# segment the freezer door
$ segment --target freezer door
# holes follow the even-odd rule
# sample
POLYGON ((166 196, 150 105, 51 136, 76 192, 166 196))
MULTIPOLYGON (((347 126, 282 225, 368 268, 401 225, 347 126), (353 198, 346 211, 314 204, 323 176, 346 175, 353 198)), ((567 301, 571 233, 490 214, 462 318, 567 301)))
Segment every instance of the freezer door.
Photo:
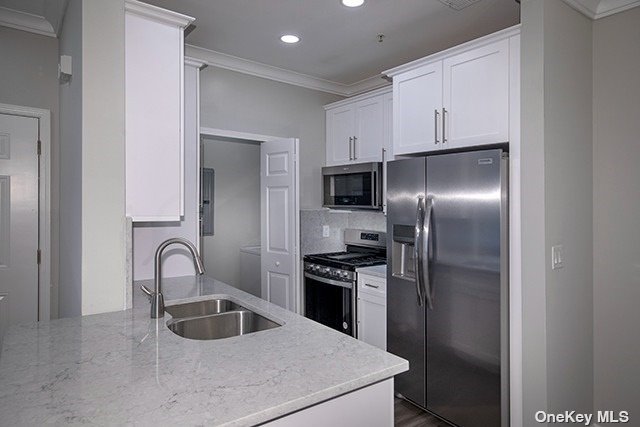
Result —
POLYGON ((430 292, 432 308, 427 310, 427 369, 427 409, 457 425, 467 427, 504 426, 501 414, 501 357, 506 340, 503 335, 505 318, 506 289, 502 281, 505 271, 501 256, 505 254, 506 230, 506 185, 501 174, 503 150, 483 151, 432 156, 427 159, 427 197, 432 203, 432 230, 430 242, 430 292))
POLYGON ((409 371, 395 376, 395 391, 424 408, 426 402, 425 389, 425 307, 418 304, 418 291, 415 257, 416 223, 420 220, 419 203, 424 208, 425 193, 426 159, 423 157, 389 162, 387 168, 387 254, 388 258, 387 281, 387 350, 409 361, 409 371))

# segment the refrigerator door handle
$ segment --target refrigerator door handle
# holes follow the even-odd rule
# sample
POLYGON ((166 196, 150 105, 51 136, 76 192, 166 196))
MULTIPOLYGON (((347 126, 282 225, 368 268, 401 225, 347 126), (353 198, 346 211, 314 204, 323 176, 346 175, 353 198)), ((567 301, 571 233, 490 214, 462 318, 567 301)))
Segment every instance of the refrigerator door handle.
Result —
POLYGON ((431 287, 429 269, 429 249, 431 241, 432 230, 431 225, 431 221, 433 202, 431 197, 427 197, 426 202, 426 210, 423 222, 423 233, 422 254, 421 259, 423 275, 424 293, 426 296, 426 302, 429 309, 433 310, 433 297, 431 287))
POLYGON ((424 216, 424 197, 420 196, 419 195, 417 205, 416 218, 413 257, 414 257, 414 267, 416 288, 418 305, 423 306, 425 302, 423 276, 422 272, 423 242, 424 216))

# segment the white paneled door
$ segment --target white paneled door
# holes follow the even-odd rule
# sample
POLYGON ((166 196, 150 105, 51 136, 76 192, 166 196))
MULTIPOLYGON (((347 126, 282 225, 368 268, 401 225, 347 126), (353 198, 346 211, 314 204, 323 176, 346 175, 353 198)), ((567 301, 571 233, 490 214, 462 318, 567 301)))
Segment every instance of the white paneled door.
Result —
POLYGON ((297 262, 298 242, 297 233, 298 214, 297 161, 298 139, 278 139, 261 143, 261 175, 262 243, 261 264, 262 298, 289 310, 296 311, 298 295, 297 288, 297 262))
MULTIPOLYGON (((38 321, 38 266, 37 261, 38 239, 38 170, 39 162, 37 149, 38 133, 38 119, 12 115, 0 114, 0 303, 0 323, 4 320, 9 324, 38 321)), ((0 324, 0 332, 5 325, 0 324)))

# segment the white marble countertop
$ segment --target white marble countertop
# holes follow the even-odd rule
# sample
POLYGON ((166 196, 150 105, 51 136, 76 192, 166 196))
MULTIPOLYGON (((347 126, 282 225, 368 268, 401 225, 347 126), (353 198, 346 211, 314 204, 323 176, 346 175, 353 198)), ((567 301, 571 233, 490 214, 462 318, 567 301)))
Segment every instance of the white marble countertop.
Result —
POLYGON ((380 265, 358 268, 356 271, 359 273, 365 274, 378 277, 385 279, 386 279, 387 275, 387 264, 382 264, 384 265, 380 265))
POLYGON ((143 425, 214 425, 245 426, 258 424, 391 377, 408 369, 409 362, 210 278, 185 277, 165 280, 165 296, 168 306, 178 299, 209 299, 212 295, 228 297, 284 326, 252 334, 219 340, 201 341, 184 339, 172 333, 165 325, 170 316, 156 320, 149 319, 149 305, 139 291, 135 292, 133 310, 13 326, 7 330, 0 359, 0 424, 14 426, 52 424, 143 425))

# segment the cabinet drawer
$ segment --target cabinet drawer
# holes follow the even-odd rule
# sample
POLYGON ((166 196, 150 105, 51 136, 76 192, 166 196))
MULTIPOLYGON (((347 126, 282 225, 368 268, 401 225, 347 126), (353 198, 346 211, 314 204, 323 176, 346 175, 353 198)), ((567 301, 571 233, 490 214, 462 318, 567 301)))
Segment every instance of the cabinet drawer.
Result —
POLYGON ((358 291, 375 295, 379 295, 383 296, 386 295, 386 280, 379 277, 366 275, 367 274, 358 274, 358 291))

